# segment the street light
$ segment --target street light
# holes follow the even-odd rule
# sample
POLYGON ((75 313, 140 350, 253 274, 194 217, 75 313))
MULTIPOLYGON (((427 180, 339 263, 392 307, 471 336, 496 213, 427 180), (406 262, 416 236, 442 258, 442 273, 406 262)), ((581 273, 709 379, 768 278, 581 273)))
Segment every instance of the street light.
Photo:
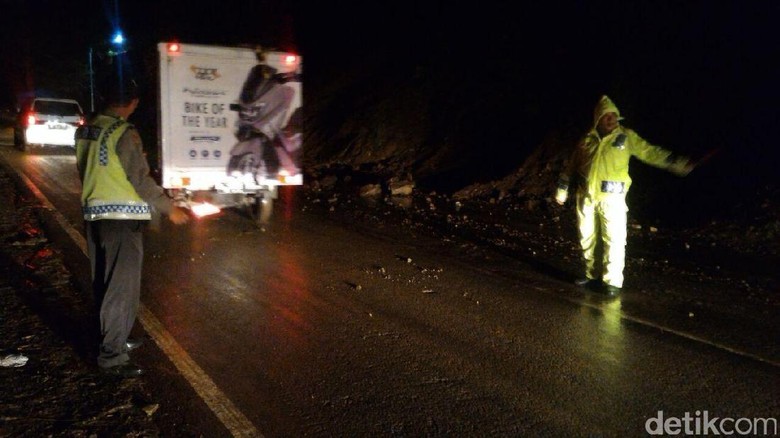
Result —
MULTIPOLYGON (((121 30, 117 30, 113 35, 110 40, 113 45, 116 46, 116 49, 109 49, 107 54, 110 56, 114 56, 122 54, 126 52, 125 45, 126 40, 121 30)), ((88 63, 90 87, 90 111, 94 113, 95 109, 94 96, 94 76, 95 74, 93 66, 93 47, 90 45, 88 53, 88 63)))
POLYGON ((125 46, 126 40, 121 30, 117 30, 113 35, 111 39, 111 43, 117 48, 115 49, 110 49, 108 53, 109 56, 114 56, 122 54, 126 52, 125 46))
POLYGON ((112 43, 117 44, 115 45, 121 46, 123 45, 125 40, 124 39, 123 33, 119 29, 114 35, 112 39, 111 38, 112 43))

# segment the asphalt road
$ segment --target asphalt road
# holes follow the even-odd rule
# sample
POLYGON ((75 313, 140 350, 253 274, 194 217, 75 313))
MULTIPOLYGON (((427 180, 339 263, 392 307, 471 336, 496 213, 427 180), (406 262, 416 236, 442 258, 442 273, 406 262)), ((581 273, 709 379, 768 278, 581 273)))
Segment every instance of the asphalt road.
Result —
MULTIPOLYGON (((657 426, 656 416, 689 418, 692 429, 703 416, 754 419, 780 416, 780 375, 776 362, 738 353, 701 335, 692 336, 650 313, 627 312, 625 298, 607 300, 578 291, 523 262, 490 256, 484 265, 454 255, 445 243, 420 236, 341 224, 311 209, 292 191, 282 192, 272 223, 262 231, 241 214, 230 211, 177 228, 165 222, 160 230, 147 233, 140 330, 155 342, 137 358, 163 396, 200 420, 197 427, 204 436, 237 435, 296 436, 506 436, 529 435, 568 436, 638 436, 657 426)), ((73 154, 26 155, 0 144, 0 157, 37 187, 57 212, 51 223, 67 230, 60 236, 76 276, 86 285, 86 259, 77 242, 81 227, 78 200, 79 187, 73 154)), ((754 424, 743 420, 740 431, 754 424)))

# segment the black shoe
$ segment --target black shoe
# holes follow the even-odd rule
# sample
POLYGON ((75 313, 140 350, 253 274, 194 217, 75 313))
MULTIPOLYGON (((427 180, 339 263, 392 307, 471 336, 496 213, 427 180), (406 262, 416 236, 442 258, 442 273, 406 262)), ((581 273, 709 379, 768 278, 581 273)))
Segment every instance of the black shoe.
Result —
POLYGON ((126 345, 127 351, 131 351, 136 349, 143 345, 144 341, 142 338, 128 338, 126 342, 126 345))
POLYGON ((600 280, 583 277, 574 281, 574 284, 581 287, 586 287, 588 288, 596 286, 602 282, 600 280))
POLYGON ((105 368, 101 367, 100 370, 102 374, 107 375, 116 376, 124 378, 136 377, 140 376, 144 373, 142 369, 131 363, 128 362, 123 364, 105 368))
POLYGON ((611 285, 606 285, 605 290, 606 295, 613 297, 619 296, 622 290, 620 287, 618 287, 611 285))

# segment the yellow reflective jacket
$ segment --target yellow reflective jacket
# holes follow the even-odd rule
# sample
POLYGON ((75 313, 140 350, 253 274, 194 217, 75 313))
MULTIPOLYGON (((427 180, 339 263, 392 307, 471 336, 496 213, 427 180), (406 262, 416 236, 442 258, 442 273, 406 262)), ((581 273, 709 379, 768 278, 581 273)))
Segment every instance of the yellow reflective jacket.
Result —
POLYGON ((82 207, 85 220, 90 221, 105 219, 132 220, 151 220, 150 207, 139 195, 129 180, 116 152, 117 143, 131 125, 123 119, 100 114, 88 125, 79 128, 76 134, 76 157, 82 183, 82 207))
POLYGON ((687 175, 690 171, 688 158, 677 156, 670 151, 649 143, 631 129, 619 125, 609 134, 601 138, 596 128, 601 117, 608 112, 615 112, 619 117, 619 111, 605 95, 598 104, 594 113, 594 128, 586 134, 577 146, 567 168, 559 179, 557 197, 565 199, 573 181, 578 194, 586 195, 597 201, 618 197, 625 198, 632 181, 629 175, 629 161, 632 156, 647 164, 664 169, 681 176, 687 175))

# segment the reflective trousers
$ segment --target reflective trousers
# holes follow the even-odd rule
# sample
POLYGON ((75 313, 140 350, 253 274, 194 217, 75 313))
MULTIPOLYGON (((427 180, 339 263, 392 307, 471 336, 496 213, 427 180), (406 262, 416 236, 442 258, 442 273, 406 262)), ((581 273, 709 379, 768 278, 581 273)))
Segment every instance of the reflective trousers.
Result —
POLYGON ((120 365, 129 361, 126 344, 127 339, 135 322, 140 302, 141 275, 143 254, 143 239, 142 230, 144 221, 128 220, 99 220, 87 222, 86 230, 88 249, 91 265, 93 291, 100 314, 100 333, 102 337, 98 357, 98 367, 109 367, 120 365))
POLYGON ((627 237, 627 207, 624 196, 616 196, 600 201, 594 201, 588 194, 580 194, 577 198, 577 212, 579 236, 585 264, 585 276, 589 279, 600 279, 606 284, 622 288, 624 278, 623 273, 625 262, 625 248, 627 237))

